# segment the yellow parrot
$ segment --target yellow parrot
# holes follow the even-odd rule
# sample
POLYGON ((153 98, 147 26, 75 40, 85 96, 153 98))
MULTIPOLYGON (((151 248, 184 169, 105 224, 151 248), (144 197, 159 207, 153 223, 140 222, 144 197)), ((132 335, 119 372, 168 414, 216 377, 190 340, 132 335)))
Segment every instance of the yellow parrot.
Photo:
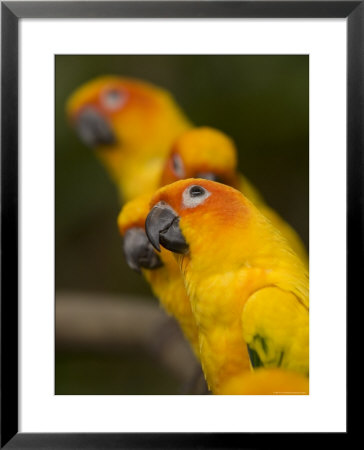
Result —
MULTIPOLYGON (((119 215, 118 220, 119 230, 124 239, 124 252, 129 266, 143 275, 152 288, 154 294, 159 300, 164 309, 177 320, 197 359, 200 360, 198 336, 198 330, 184 284, 183 278, 176 260, 171 252, 162 247, 158 255, 145 235, 145 220, 150 210, 149 206, 152 196, 151 194, 145 194, 127 203, 119 215)), ((244 375, 244 383, 241 387, 241 380, 232 379, 224 388, 223 394, 237 393, 247 395, 265 395, 293 393, 298 394, 308 393, 308 379, 298 374, 278 369, 261 369, 254 372, 250 372, 244 375)))
POLYGON ((124 254, 128 264, 133 269, 142 273, 144 277, 150 285, 154 294, 168 313, 174 317, 178 322, 186 338, 189 342, 196 356, 199 360, 198 332, 184 284, 177 262, 172 253, 162 248, 158 255, 145 234, 145 220, 150 209, 149 206, 152 196, 151 194, 145 194, 128 202, 122 209, 118 217, 118 222, 119 230, 123 238, 123 244, 124 254))
POLYGON ((186 179, 159 189, 153 197, 145 225, 146 234, 157 251, 161 245, 175 254, 183 277, 198 330, 200 357, 204 373, 210 390, 215 394, 238 394, 244 392, 244 379, 251 370, 278 369, 308 378, 309 368, 309 319, 308 272, 305 265, 292 250, 283 236, 247 198, 234 188, 208 180, 196 179, 186 179))
POLYGON ((88 146, 94 148, 98 157, 101 161, 118 188, 121 198, 126 201, 158 187, 162 168, 173 141, 183 132, 192 126, 182 111, 168 92, 151 84, 133 79, 123 78, 115 76, 107 76, 90 81, 76 90, 69 99, 66 106, 67 115, 82 141, 88 146))
POLYGON ((296 231, 280 217, 278 213, 268 206, 261 195, 243 175, 237 172, 237 151, 232 139, 220 131, 209 127, 199 127, 187 131, 178 137, 172 148, 163 170, 160 184, 163 186, 182 179, 191 178, 202 178, 220 182, 236 188, 256 206, 284 236, 291 247, 304 262, 308 264, 308 256, 304 245, 296 231))

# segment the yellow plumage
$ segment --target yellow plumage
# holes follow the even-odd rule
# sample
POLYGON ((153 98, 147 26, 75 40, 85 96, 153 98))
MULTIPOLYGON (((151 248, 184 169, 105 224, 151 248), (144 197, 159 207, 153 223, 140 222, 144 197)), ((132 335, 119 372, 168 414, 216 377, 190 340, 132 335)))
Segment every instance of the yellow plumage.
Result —
POLYGON ((177 256, 183 276, 199 333, 200 357, 209 388, 216 394, 227 393, 233 383, 235 392, 240 380, 244 391, 244 377, 253 369, 262 367, 267 369, 280 368, 307 377, 309 361, 308 292, 308 274, 305 265, 290 248, 286 240, 258 210, 252 203, 236 190, 218 183, 197 179, 181 181, 160 189, 152 200, 152 205, 163 202, 178 215, 180 229, 189 247, 188 253, 177 256), (209 193, 206 199, 197 205, 191 200, 192 207, 186 206, 189 189, 196 184, 209 193))
POLYGON ((241 376, 233 377, 226 383, 220 393, 223 395, 306 395, 309 393, 309 382, 308 378, 295 372, 291 372, 280 368, 268 369, 263 368, 248 372, 241 376))

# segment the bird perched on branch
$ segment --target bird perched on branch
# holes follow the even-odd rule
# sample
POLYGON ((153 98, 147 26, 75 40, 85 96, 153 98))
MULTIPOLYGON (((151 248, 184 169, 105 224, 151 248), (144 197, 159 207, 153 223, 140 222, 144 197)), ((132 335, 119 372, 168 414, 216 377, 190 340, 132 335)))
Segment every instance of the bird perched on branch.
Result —
POLYGON ((192 126, 171 95, 166 91, 151 84, 133 79, 124 78, 113 76, 99 78, 89 82, 79 88, 72 94, 67 103, 67 114, 69 119, 82 141, 88 146, 93 148, 114 182, 117 186, 122 199, 126 201, 158 187, 162 168, 173 141, 183 132, 192 126))
POLYGON ((235 189, 219 183, 200 179, 186 179, 161 188, 153 197, 145 228, 148 238, 158 252, 161 246, 176 254, 199 333, 200 359, 209 388, 216 394, 237 394, 244 390, 244 378, 253 369, 278 369, 308 377, 309 365, 309 324, 308 275, 307 268, 292 250, 283 236, 247 198, 235 189))
POLYGON ((237 172, 237 150, 232 139, 220 131, 209 127, 199 127, 187 131, 180 135, 174 143, 163 170, 160 185, 163 186, 182 179, 191 178, 201 178, 221 182, 237 189, 245 195, 260 211, 282 234, 287 240, 291 247, 304 262, 308 263, 308 257, 304 244, 296 232, 278 213, 268 206, 261 195, 245 176, 237 172))

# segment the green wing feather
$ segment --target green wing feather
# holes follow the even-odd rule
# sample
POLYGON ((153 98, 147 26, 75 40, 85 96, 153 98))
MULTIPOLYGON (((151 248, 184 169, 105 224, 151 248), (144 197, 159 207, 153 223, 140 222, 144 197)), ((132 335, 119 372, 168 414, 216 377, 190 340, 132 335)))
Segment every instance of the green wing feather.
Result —
POLYGON ((258 291, 249 298, 244 308, 242 318, 243 337, 247 345, 252 368, 267 367, 280 367, 308 374, 309 360, 309 332, 308 309, 293 293, 282 290, 276 287, 269 287, 258 291))

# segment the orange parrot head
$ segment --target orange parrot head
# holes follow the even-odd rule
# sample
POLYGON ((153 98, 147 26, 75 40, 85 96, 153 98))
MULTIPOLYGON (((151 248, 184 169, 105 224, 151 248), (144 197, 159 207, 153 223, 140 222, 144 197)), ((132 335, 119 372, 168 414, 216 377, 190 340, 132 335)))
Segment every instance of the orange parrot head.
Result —
POLYGON ((166 185, 182 179, 193 178, 201 178, 219 182, 233 186, 237 184, 236 174, 237 162, 237 152, 234 143, 228 136, 221 132, 212 128, 206 127, 202 127, 189 130, 179 136, 173 145, 169 156, 163 170, 161 180, 161 185, 166 185))
MULTIPOLYGON (((177 254, 181 254, 192 258, 201 257, 211 268, 215 263, 221 266, 226 262, 225 254, 229 254, 230 261, 243 256, 241 248, 245 240, 249 242, 249 237, 253 237, 251 233, 252 223, 256 223, 256 209, 240 192, 229 186, 208 180, 198 179, 188 179, 179 181, 159 189, 152 199, 151 208, 145 223, 145 230, 150 241, 156 250, 160 251, 160 245, 177 254)), ((250 244, 244 246, 248 252, 250 244)))
POLYGON ((81 140, 89 147, 108 150, 117 148, 142 150, 146 147, 150 148, 152 142, 154 146, 163 145, 170 145, 171 139, 175 139, 178 134, 186 128, 187 120, 178 108, 173 99, 167 92, 153 85, 132 79, 110 76, 98 78, 87 83, 76 90, 68 100, 66 108, 68 117, 76 130, 81 140), (172 136, 170 136, 171 120, 174 124, 172 136))

